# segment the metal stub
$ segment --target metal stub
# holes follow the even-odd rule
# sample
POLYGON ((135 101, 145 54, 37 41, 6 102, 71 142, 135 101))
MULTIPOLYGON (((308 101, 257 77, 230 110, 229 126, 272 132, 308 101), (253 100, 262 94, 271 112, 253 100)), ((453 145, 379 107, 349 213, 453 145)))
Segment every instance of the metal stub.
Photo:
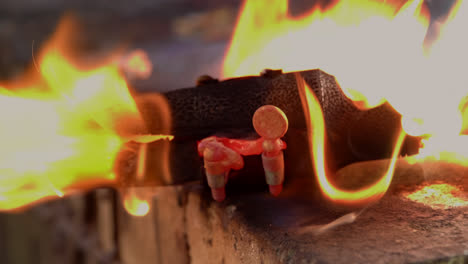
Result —
POLYGON ((212 188, 224 188, 226 184, 226 172, 224 172, 217 174, 212 174, 207 172, 207 179, 208 185, 212 188))
POLYGON ((266 105, 259 108, 255 113, 253 117, 253 125, 255 129, 258 134, 266 139, 277 139, 283 137, 288 129, 288 120, 286 116, 282 110, 272 105, 266 105))
MULTIPOLYGON (((282 172, 284 169, 284 161, 283 152, 279 152, 279 154, 274 156, 269 157, 264 154, 262 154, 262 160, 265 171, 276 172, 282 172)), ((274 182, 275 185, 276 184, 278 184, 282 182, 282 180, 278 182, 274 182)), ((273 184, 272 182, 267 184, 273 184)))
POLYGON ((274 69, 264 69, 260 74, 261 77, 272 78, 274 78, 282 74, 282 69, 272 70, 274 69))
POLYGON ((197 78, 196 85, 197 87, 202 86, 208 84, 214 84, 219 82, 219 80, 212 77, 208 75, 202 75, 197 78))

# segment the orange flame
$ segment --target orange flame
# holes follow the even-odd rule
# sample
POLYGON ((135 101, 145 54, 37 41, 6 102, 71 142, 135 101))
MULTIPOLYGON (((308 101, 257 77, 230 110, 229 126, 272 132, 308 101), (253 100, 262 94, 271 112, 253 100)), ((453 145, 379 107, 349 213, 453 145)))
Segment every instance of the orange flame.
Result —
POLYGON ((11 84, 0 86, 0 122, 3 126, 0 130, 0 210, 11 210, 55 196, 62 196, 82 187, 114 183, 116 177, 113 172, 114 160, 118 151, 124 142, 146 132, 146 127, 117 65, 112 58, 106 63, 91 67, 84 67, 73 62, 67 51, 67 39, 69 34, 74 31, 73 24, 70 18, 62 21, 53 37, 46 45, 39 57, 35 74, 11 84))
POLYGON ((288 15, 288 0, 275 0, 273 1, 245 1, 232 41, 224 61, 223 70, 224 77, 230 77, 255 74, 266 68, 282 69, 286 71, 297 71, 318 68, 335 75, 344 91, 348 96, 356 101, 356 105, 368 107, 376 106, 388 99, 383 96, 396 89, 402 91, 413 84, 406 80, 406 84, 402 79, 413 73, 415 65, 406 62, 416 61, 423 63, 424 53, 423 45, 428 26, 428 18, 423 9, 422 0, 416 1, 412 0, 401 6, 400 2, 353 0, 339 1, 327 10, 315 6, 307 15, 295 18, 288 15))
POLYGON ((308 122, 309 143, 312 155, 314 170, 321 190, 325 197, 336 203, 347 205, 362 205, 377 201, 385 194, 390 185, 395 167, 396 161, 406 134, 402 131, 397 140, 390 164, 384 176, 375 183, 369 186, 356 191, 348 191, 337 188, 328 180, 329 172, 326 165, 324 152, 325 146, 325 127, 321 107, 316 97, 299 74, 296 74, 299 90, 308 122))

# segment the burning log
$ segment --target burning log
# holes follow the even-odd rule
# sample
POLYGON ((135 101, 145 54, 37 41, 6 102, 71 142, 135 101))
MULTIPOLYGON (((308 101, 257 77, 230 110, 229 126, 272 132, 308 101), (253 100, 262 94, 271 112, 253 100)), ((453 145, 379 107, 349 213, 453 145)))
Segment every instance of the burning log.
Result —
MULTIPOLYGON (((170 148, 168 162, 162 165, 161 158, 153 158, 149 175, 161 175, 160 167, 169 168, 171 176, 163 180, 156 180, 157 185, 180 183, 201 178, 200 174, 192 173, 200 170, 202 163, 197 154, 196 142, 204 138, 213 135, 235 138, 248 138, 256 135, 252 122, 253 113, 260 107, 267 104, 275 105, 284 111, 289 121, 289 130, 285 137, 288 147, 285 152, 286 175, 303 174, 304 170, 312 172, 308 152, 305 147, 307 143, 306 122, 294 73, 283 74, 279 71, 267 71, 260 76, 252 76, 227 80, 220 82, 206 76, 198 82, 198 87, 182 89, 165 93, 162 97, 154 94, 145 94, 136 99, 151 134, 172 134, 175 138, 170 142, 156 142, 150 144, 151 151, 155 152, 165 144, 164 150, 170 148), (162 120, 170 115, 170 121, 162 120), (172 126, 168 129, 168 122, 172 126)), ((344 95, 334 77, 320 70, 300 71, 300 73, 317 97, 323 109, 328 139, 327 155, 333 158, 328 159, 335 168, 340 168, 352 162, 390 157, 395 140, 399 134, 401 117, 390 105, 385 104, 371 110, 362 110, 355 106, 353 102, 344 95)), ((246 159, 246 169, 237 172, 238 176, 255 172, 261 172, 261 160, 253 157, 246 159)), ((418 150, 419 139, 407 136, 401 155, 415 154, 418 150)), ((133 184, 131 178, 124 176, 126 183, 133 184)), ((134 158, 137 151, 132 151, 134 158)), ((159 156, 165 155, 161 150, 159 156)))

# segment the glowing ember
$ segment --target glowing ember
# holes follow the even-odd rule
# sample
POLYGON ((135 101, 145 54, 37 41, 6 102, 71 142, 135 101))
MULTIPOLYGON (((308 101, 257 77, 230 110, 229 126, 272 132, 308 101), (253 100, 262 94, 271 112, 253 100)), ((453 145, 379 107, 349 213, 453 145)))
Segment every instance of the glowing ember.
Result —
POLYGON ((121 75, 118 64, 111 62, 117 60, 110 58, 110 62, 91 67, 84 67, 76 65, 66 51, 68 35, 74 32, 72 21, 64 19, 53 38, 48 42, 38 58, 33 76, 26 76, 12 84, 0 86, 0 122, 2 126, 0 132, 0 210, 12 210, 54 196, 61 196, 88 186, 95 186, 114 183, 116 177, 113 171, 115 157, 124 142, 130 139, 139 139, 143 141, 154 141, 158 136, 147 135, 145 124, 130 94, 125 80, 121 75))
POLYGON ((421 187, 420 189, 412 193, 405 194, 405 197, 413 201, 429 206, 434 209, 447 209, 455 207, 468 206, 468 196, 462 190, 455 186, 449 184, 443 183, 437 183, 426 186, 421 187))

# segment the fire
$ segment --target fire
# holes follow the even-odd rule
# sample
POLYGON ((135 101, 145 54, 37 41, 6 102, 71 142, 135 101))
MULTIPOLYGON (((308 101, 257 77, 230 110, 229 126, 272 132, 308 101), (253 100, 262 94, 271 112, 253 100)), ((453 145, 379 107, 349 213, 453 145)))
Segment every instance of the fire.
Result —
POLYGON ((449 184, 443 183, 435 183, 425 186, 423 186, 414 192, 405 194, 405 197, 411 200, 428 206, 434 209, 447 209, 455 207, 468 206, 468 198, 465 193, 459 188, 455 186, 449 184))
POLYGON ((464 37, 464 30, 468 22, 468 4, 461 0, 454 6, 445 21, 431 21, 423 0, 395 1, 372 1, 356 0, 336 1, 330 7, 324 8, 317 6, 306 14, 299 17, 288 15, 288 0, 261 1, 245 0, 223 65, 224 78, 248 75, 256 75, 265 68, 282 69, 286 71, 298 71, 319 68, 335 76, 345 94, 360 108, 371 108, 387 101, 402 115, 402 135, 396 143, 392 163, 386 175, 372 186, 357 192, 348 192, 336 189, 328 180, 322 151, 324 142, 322 133, 323 125, 317 120, 323 118, 316 107, 314 96, 304 87, 301 95, 310 118, 312 150, 322 192, 333 201, 348 203, 356 203, 383 195, 388 187, 392 177, 394 160, 404 134, 424 135, 424 149, 412 161, 418 161, 428 157, 453 161, 468 165, 468 139, 459 133, 468 131, 468 95, 466 70, 468 38, 464 37), (437 31, 434 38, 427 37, 435 28, 437 31))
MULTIPOLYGON (((122 144, 138 135, 147 133, 145 124, 128 89, 127 84, 114 58, 91 66, 77 63, 68 52, 67 47, 69 34, 74 32, 71 19, 65 19, 60 25, 57 31, 37 58, 35 65, 36 72, 7 85, 0 85, 0 122, 3 126, 0 130, 0 203, 0 210, 13 210, 55 196, 62 196, 85 187, 112 184, 117 180, 113 171, 114 160, 122 144)), ((158 138, 148 136, 153 140, 158 138)))
MULTIPOLYGON (((337 76, 342 86, 371 92, 378 88, 384 90, 376 84, 392 87, 386 84, 387 78, 379 79, 386 70, 393 71, 393 67, 400 64, 408 56, 413 57, 426 32, 421 24, 428 23, 422 19, 411 19, 411 14, 419 10, 420 4, 413 1, 400 8, 400 4, 391 4, 374 1, 365 1, 361 0, 339 1, 333 6, 325 10, 320 7, 313 8, 309 13, 297 18, 288 15, 288 0, 276 0, 274 1, 245 1, 232 41, 224 62, 223 75, 228 77, 257 74, 265 68, 280 68, 286 71, 295 71, 311 69, 318 67, 337 76)), ((375 90, 375 98, 379 95, 375 90)))

